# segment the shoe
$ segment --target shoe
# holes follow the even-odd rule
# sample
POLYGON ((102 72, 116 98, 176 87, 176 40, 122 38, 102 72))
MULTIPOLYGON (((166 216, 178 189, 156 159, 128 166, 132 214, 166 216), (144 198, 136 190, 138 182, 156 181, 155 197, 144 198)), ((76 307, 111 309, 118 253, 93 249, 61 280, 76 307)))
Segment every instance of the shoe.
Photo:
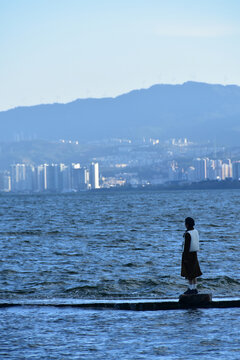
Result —
POLYGON ((192 294, 192 290, 188 288, 187 291, 184 292, 185 295, 189 295, 192 294))
POLYGON ((192 294, 198 294, 198 290, 196 289, 191 290, 192 292, 192 294))

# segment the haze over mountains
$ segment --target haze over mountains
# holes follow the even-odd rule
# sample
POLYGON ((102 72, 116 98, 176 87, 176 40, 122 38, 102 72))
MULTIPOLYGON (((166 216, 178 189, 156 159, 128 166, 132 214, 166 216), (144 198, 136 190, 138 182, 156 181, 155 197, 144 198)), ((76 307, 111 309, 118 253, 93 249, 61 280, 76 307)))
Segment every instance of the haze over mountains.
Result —
POLYGON ((186 137, 194 141, 203 142, 209 140, 228 145, 240 145, 240 87, 235 85, 214 85, 203 83, 187 82, 181 85, 155 85, 147 89, 135 90, 115 98, 89 99, 79 99, 66 104, 50 104, 16 108, 0 112, 0 141, 13 141, 19 133, 26 139, 31 138, 50 140, 67 139, 85 141, 98 140, 116 137, 123 137, 136 138, 145 136, 156 137, 163 140, 171 138, 186 137))

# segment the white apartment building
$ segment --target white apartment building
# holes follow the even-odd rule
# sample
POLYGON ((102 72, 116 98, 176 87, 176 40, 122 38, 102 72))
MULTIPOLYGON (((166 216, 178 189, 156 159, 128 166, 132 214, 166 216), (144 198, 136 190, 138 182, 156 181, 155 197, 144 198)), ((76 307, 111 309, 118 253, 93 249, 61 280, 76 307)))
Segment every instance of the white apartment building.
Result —
POLYGON ((97 163, 92 163, 90 166, 90 181, 91 189, 98 189, 100 188, 99 183, 99 164, 97 163))

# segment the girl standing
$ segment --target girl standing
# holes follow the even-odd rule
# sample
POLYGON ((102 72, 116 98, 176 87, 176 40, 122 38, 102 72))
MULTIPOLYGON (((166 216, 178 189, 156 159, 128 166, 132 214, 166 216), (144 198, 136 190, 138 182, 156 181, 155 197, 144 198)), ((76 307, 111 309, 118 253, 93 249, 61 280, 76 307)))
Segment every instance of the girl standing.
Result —
POLYGON ((197 254, 198 249, 199 251, 199 237, 198 230, 194 229, 195 221, 190 217, 185 218, 185 224, 186 230, 183 236, 184 237, 183 248, 182 259, 181 272, 181 276, 185 277, 188 280, 189 284, 188 290, 183 293, 185 294, 197 294, 198 292, 196 287, 197 283, 197 277, 202 275, 199 264, 197 254))

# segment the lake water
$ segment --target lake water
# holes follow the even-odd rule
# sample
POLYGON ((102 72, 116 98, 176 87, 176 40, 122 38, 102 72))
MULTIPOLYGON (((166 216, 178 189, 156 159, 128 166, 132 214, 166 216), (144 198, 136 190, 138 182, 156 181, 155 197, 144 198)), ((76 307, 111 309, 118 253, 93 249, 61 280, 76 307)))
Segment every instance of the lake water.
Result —
MULTIPOLYGON (((200 233, 201 245, 199 260, 203 276, 199 279, 198 288, 200 292, 212 292, 214 297, 239 296, 240 288, 239 261, 240 257, 239 230, 240 190, 187 191, 103 191, 64 195, 0 195, 0 231, 1 235, 0 250, 0 302, 26 302, 31 300, 68 301, 79 299, 171 298, 177 298, 186 288, 186 281, 180 277, 182 235, 184 231, 184 217, 192 216, 200 233)), ((240 359, 239 322, 240 309, 220 309, 147 312, 134 312, 107 310, 95 310, 23 307, 0 309, 0 359, 7 359, 170 359, 212 359, 240 359)))

